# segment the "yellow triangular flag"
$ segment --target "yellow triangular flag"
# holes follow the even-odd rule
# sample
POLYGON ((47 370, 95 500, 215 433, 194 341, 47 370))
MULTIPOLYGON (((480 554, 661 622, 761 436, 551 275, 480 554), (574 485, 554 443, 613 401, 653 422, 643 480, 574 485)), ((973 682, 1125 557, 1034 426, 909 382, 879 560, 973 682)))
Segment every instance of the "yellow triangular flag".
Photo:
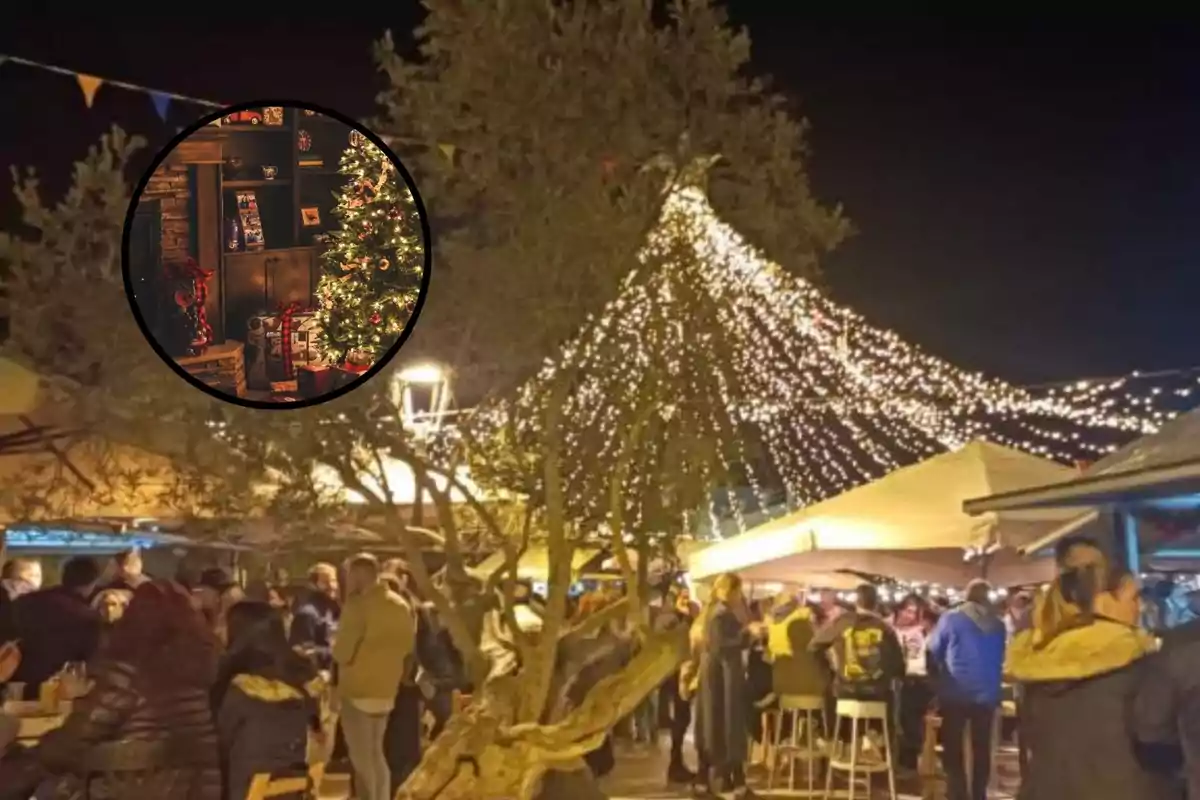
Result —
POLYGON ((453 162, 456 149, 455 145, 451 144, 443 144, 438 145, 439 149, 442 153, 449 161, 453 162))
POLYGON ((97 91, 103 82, 103 79, 86 74, 78 73, 76 76, 79 85, 83 93, 87 108, 91 108, 97 91))

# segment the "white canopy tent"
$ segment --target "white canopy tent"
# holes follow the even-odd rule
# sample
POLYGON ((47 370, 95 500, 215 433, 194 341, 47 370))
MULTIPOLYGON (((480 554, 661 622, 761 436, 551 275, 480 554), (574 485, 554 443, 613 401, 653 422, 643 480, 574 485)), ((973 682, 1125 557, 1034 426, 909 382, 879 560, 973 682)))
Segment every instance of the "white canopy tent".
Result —
POLYGON ((986 563, 986 577, 1001 585, 1043 581, 1050 575, 1050 565, 1021 560, 1011 549, 1059 530, 1077 530, 1094 522, 1094 516, 1077 510, 1026 511, 969 517, 962 509, 964 499, 1030 486, 1065 480, 1075 473, 1071 468, 1022 452, 979 440, 959 449, 893 472, 873 482, 775 520, 694 554, 689 562, 691 578, 701 580, 733 570, 749 581, 804 582, 807 575, 849 570, 892 577, 899 580, 954 585, 981 574, 986 563), (972 561, 970 556, 988 553, 986 562, 972 561))

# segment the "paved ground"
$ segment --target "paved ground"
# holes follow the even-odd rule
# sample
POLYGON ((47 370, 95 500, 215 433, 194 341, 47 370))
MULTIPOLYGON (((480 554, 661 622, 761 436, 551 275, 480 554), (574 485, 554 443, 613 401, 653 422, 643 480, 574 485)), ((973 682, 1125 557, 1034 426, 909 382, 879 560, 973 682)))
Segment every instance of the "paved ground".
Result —
MULTIPOLYGON (((665 782, 667 751, 665 740, 658 748, 648 745, 617 744, 616 769, 603 781, 603 788, 613 800, 690 800, 691 796, 686 787, 668 787, 665 782)), ((1002 748, 992 784, 995 792, 990 796, 996 800, 1011 800, 1017 788, 1016 761, 1015 751, 1010 748, 1002 748)), ((345 776, 331 775, 327 779, 321 793, 322 800, 346 800, 348 796, 348 780, 345 776)), ((767 792, 765 769, 752 769, 749 776, 753 787, 760 795, 783 798, 796 795, 778 787, 786 784, 786 778, 778 780, 776 792, 767 792)), ((898 788, 901 800, 920 800, 920 790, 915 776, 905 780, 902 775, 898 788)), ((879 778, 872 798, 887 798, 886 780, 879 778)), ((869 800, 860 792, 857 796, 860 800, 869 800)), ((798 769, 798 784, 802 778, 798 769)))

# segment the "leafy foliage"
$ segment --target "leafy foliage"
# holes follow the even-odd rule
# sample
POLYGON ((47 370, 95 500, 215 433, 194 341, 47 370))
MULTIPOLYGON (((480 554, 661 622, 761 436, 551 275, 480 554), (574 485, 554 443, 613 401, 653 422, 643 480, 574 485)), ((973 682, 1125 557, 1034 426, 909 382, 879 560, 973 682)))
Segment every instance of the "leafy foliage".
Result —
POLYGON ((613 298, 657 219, 665 175, 649 167, 663 153, 684 164, 700 154, 719 154, 722 160, 711 169, 711 195, 722 216, 779 261, 811 275, 821 255, 847 235, 848 226, 839 209, 826 209, 812 195, 807 177, 804 125, 786 114, 783 101, 746 73, 750 45, 745 33, 729 29, 724 12, 709 0, 675 0, 663 25, 647 0, 618 0, 608 3, 461 3, 454 0, 427 0, 428 17, 419 34, 422 58, 410 63, 396 53, 388 36, 377 51, 391 84, 381 97, 386 112, 372 126, 410 149, 412 166, 436 227, 436 286, 411 344, 460 370, 459 389, 472 399, 498 386, 506 390, 528 378, 580 329, 582 320, 613 298))

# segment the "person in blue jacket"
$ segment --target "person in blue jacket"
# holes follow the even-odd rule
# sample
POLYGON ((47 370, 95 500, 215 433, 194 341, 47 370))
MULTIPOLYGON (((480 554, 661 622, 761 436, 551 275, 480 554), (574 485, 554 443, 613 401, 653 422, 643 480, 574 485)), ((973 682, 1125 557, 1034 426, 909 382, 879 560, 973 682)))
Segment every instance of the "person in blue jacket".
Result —
POLYGON ((942 720, 943 763, 947 778, 948 800, 986 800, 991 771, 992 737, 995 714, 1002 701, 1002 680, 1007 636, 1005 625, 992 605, 990 584, 977 579, 967 586, 965 603, 942 615, 928 643, 928 664, 942 720), (964 735, 968 731, 972 763, 970 787, 968 789, 965 764, 964 735))

